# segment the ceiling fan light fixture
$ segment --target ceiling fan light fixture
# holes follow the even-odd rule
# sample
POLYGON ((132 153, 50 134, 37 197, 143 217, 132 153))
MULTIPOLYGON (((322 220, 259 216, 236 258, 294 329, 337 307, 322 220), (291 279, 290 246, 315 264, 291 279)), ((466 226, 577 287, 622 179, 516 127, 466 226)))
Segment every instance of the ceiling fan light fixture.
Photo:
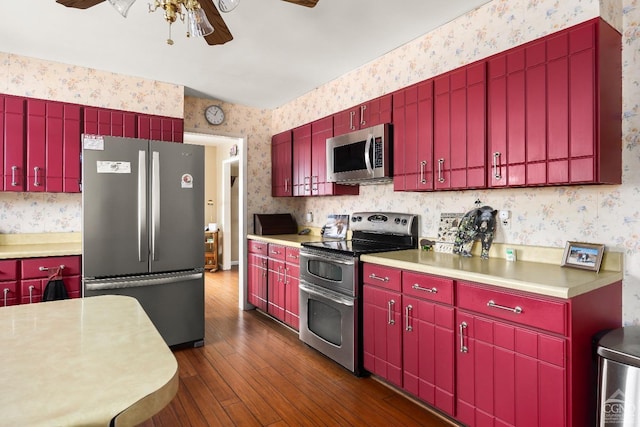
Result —
POLYGON ((122 16, 126 18, 128 11, 131 6, 136 0, 109 0, 109 2, 122 16))
POLYGON ((203 37, 213 33, 214 29, 210 22, 208 20, 204 11, 200 8, 195 8, 187 11, 188 36, 199 37, 203 37))
POLYGON ((239 4, 240 0, 219 0, 218 3, 218 7, 221 12, 230 12, 236 8, 239 4))

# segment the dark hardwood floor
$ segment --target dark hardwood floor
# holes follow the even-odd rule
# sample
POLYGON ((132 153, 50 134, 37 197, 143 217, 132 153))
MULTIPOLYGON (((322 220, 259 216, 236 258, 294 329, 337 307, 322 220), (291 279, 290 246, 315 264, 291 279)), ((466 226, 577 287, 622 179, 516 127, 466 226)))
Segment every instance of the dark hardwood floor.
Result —
POLYGON ((237 308, 237 270, 205 273, 205 347, 174 350, 179 366, 179 391, 171 403, 142 426, 352 426, 425 426, 442 427, 451 425, 418 405, 372 378, 358 378, 337 364, 301 342, 296 333, 255 310, 244 312, 237 308))

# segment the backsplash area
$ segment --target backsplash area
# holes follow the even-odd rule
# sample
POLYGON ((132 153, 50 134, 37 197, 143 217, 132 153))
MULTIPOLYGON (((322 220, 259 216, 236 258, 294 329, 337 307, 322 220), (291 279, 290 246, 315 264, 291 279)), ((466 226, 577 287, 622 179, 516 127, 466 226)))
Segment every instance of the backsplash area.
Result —
POLYGON ((44 233, 61 232, 81 232, 81 194, 55 193, 22 193, 0 192, 0 234, 44 233))

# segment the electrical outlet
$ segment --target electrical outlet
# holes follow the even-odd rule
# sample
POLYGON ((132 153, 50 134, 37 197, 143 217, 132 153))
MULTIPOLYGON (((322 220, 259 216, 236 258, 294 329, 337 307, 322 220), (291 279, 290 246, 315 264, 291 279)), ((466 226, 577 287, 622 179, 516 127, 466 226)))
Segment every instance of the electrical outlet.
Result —
POLYGON ((507 210, 500 210, 498 214, 499 218, 501 221, 504 227, 507 228, 510 226, 510 222, 511 212, 507 210))

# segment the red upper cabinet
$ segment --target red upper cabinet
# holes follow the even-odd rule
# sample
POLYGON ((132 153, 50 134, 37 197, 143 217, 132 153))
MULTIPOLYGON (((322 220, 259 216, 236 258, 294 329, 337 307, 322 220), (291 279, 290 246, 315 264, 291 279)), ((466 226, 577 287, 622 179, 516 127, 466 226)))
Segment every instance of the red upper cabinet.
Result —
POLYGON ((393 93, 393 123, 394 145, 394 191, 424 191, 433 190, 433 80, 428 80, 393 93))
POLYGON ((311 196, 311 154, 312 150, 311 145, 311 123, 292 129, 293 139, 293 196, 311 196))
POLYGON ((0 99, 2 122, 2 154, 3 178, 3 190, 20 192, 25 191, 26 187, 25 182, 25 143, 26 137, 25 118, 26 102, 24 98, 9 96, 2 96, 0 99))
POLYGON ((183 142, 183 119, 167 117, 143 115, 137 115, 138 138, 170 142, 183 142))
POLYGON ((84 107, 84 133, 107 136, 113 136, 134 138, 137 136, 136 127, 136 113, 91 107, 84 107))
POLYGON ((26 190, 30 192, 80 192, 80 106, 51 101, 28 99, 27 104, 26 137, 26 190))
POLYGON ((621 35, 602 20, 595 19, 494 56, 488 62, 488 138, 491 167, 488 177, 490 187, 553 185, 591 183, 621 183, 621 35))
POLYGON ((272 180, 272 197, 284 197, 293 195, 292 186, 292 174, 293 170, 292 159, 292 132, 289 130, 273 136, 271 144, 272 180))
POLYGON ((361 129, 384 123, 391 123, 392 119, 392 95, 389 94, 348 109, 334 115, 334 136, 340 135, 361 129))
POLYGON ((481 188, 486 186, 486 113, 486 63, 482 61, 461 68, 445 74, 434 79, 434 140, 433 147, 434 189, 454 189, 481 188))

